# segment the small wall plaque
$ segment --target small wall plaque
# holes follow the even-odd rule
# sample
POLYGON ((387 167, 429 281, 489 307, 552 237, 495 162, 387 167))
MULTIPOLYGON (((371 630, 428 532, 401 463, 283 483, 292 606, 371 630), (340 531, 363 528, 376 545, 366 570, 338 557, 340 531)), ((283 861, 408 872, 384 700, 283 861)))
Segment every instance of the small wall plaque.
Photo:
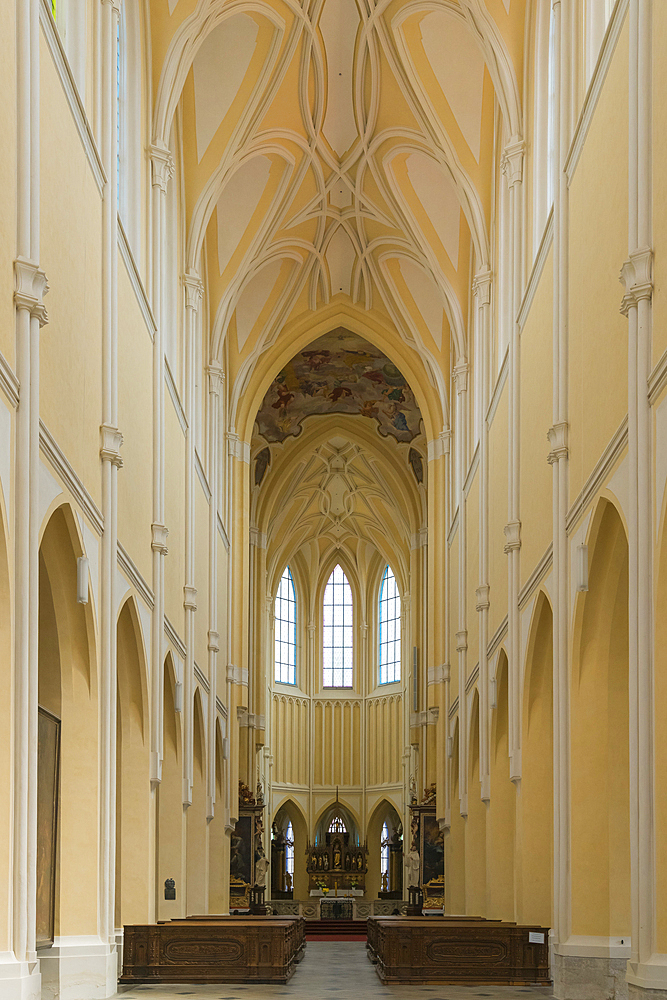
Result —
POLYGON ((166 878, 164 885, 164 896, 165 900, 176 900, 175 880, 172 878, 166 878))

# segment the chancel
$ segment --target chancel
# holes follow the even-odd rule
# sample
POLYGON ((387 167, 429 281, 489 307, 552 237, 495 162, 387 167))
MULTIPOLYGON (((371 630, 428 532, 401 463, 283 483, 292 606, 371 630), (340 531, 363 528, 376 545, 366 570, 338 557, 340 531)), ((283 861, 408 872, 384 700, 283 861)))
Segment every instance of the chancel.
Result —
POLYGON ((254 999, 273 989, 319 999, 335 989, 366 997, 475 984, 492 999, 552 995, 560 1000, 667 1000, 667 0, 0 0, 0 999, 101 1000, 140 987, 162 999, 177 992, 254 999))

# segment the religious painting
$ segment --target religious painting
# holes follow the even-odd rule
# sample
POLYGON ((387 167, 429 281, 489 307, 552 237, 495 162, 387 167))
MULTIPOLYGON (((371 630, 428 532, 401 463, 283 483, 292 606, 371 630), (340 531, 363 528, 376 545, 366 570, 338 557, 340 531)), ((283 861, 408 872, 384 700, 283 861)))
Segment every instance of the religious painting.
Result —
POLYGON ((55 928, 55 897, 59 780, 60 720, 40 707, 38 713, 38 770, 37 793, 37 863, 36 938, 38 948, 53 944, 55 928))
POLYGON ((444 839, 434 812, 422 811, 420 826, 421 839, 420 848, 421 874, 421 883, 424 894, 424 904, 438 907, 444 904, 444 839))
POLYGON ((279 372, 267 392, 257 416, 258 431, 268 443, 283 442, 287 437, 300 435, 305 417, 336 413, 360 415, 373 422, 383 437, 392 436, 399 442, 410 443, 420 432, 421 415, 413 393, 404 376, 383 352, 361 337, 342 328, 338 328, 315 341, 297 355, 279 372))
POLYGON ((252 885, 253 872, 252 868, 253 856, 253 815, 241 815, 237 821, 231 837, 230 860, 230 881, 236 887, 252 885))

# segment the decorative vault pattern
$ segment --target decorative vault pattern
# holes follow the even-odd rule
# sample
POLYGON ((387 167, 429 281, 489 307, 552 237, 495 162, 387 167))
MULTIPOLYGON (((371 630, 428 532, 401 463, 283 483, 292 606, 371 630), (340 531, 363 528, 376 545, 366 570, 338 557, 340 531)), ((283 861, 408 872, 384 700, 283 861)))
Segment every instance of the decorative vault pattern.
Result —
MULTIPOLYGON (((153 59, 159 69, 154 120, 154 147, 168 148, 177 106, 182 112, 182 162, 186 202, 187 270, 206 275, 213 354, 226 345, 232 407, 239 402, 257 361, 290 320, 327 307, 338 296, 362 316, 370 310, 384 317, 419 355, 446 414, 450 368, 468 357, 465 338, 470 270, 488 268, 496 108, 501 110, 506 142, 521 139, 517 73, 511 60, 522 30, 523 5, 480 0, 256 0, 221 2, 214 0, 168 0, 169 16, 154 40, 153 59)), ((153 17, 165 21, 165 0, 153 0, 153 17)))

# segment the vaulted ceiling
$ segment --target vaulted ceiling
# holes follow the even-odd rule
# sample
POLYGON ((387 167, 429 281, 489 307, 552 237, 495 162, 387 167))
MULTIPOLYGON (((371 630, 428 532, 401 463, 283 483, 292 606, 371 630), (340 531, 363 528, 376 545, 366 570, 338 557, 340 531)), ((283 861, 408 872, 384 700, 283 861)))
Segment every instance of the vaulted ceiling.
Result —
POLYGON ((452 366, 468 355, 466 336, 472 274, 491 262, 497 148, 522 135, 520 100, 525 0, 178 0, 153 0, 151 12, 155 102, 153 142, 171 144, 179 133, 186 266, 204 277, 213 351, 224 357, 226 373, 239 394, 265 352, 291 329, 310 323, 321 333, 328 315, 358 316, 358 327, 391 330, 416 356, 445 406, 452 366))

